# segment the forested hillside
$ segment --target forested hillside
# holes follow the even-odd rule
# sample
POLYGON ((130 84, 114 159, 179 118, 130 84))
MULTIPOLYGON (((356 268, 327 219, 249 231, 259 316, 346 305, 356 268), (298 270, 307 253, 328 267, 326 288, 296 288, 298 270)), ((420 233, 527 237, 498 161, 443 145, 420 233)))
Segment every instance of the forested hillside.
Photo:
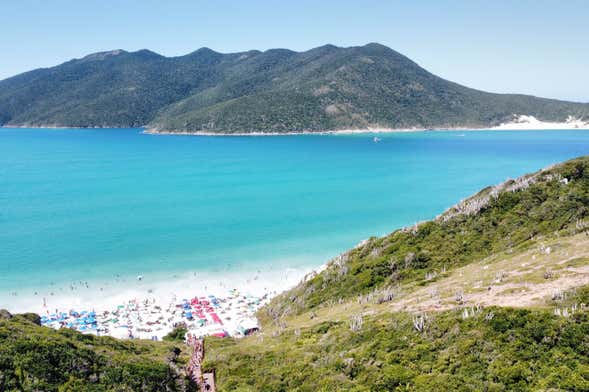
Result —
POLYGON ((35 70, 0 81, 0 125, 11 126, 132 127, 145 126, 154 130, 240 133, 259 132, 282 132, 382 128, 488 127, 512 120, 514 115, 531 115, 543 120, 564 121, 570 116, 583 119, 589 118, 589 105, 538 98, 523 95, 493 94, 471 89, 442 79, 428 72, 406 57, 382 45, 369 44, 364 46, 344 48, 328 45, 302 52, 279 49, 223 54, 204 48, 184 56, 168 58, 146 50, 131 53, 120 50, 93 54, 55 67, 35 70))

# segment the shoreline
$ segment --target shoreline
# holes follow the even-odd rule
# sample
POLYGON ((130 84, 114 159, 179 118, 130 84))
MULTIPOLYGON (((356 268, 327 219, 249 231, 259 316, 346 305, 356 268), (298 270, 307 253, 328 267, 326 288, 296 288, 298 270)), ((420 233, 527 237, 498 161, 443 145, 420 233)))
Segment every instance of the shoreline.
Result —
POLYGON ((234 133, 226 132, 193 131, 175 130, 166 130, 146 129, 141 133, 153 135, 205 136, 282 136, 305 135, 342 135, 365 134, 405 133, 424 132, 456 132, 501 131, 544 131, 567 130, 589 130, 589 122, 585 122, 574 118, 569 118, 564 122, 546 122, 538 120, 532 116, 519 115, 515 117, 514 121, 491 127, 445 127, 423 128, 418 127, 408 128, 377 128, 355 129, 328 130, 310 131, 276 132, 238 132, 234 133))
POLYGON ((356 135, 383 134, 439 132, 474 132, 497 131, 554 131, 573 130, 584 131, 589 130, 589 125, 585 128, 508 128, 457 128, 415 129, 408 129, 353 130, 315 131, 289 132, 284 133, 268 132, 241 133, 201 132, 171 131, 163 131, 143 130, 143 134, 158 136, 197 136, 226 137, 230 136, 241 137, 254 137, 258 136, 262 137, 281 136, 310 136, 315 135, 319 136, 356 135))
POLYGON ((148 275, 128 276, 120 277, 118 281, 109 285, 102 281, 93 281, 63 282, 44 287, 21 289, 18 295, 12 296, 10 289, 0 292, 4 304, 0 306, 13 313, 32 312, 42 314, 50 310, 80 307, 87 307, 99 310, 110 307, 128 299, 156 298, 167 301, 175 297, 184 297, 209 294, 221 296, 231 289, 237 289, 249 294, 261 296, 265 294, 273 296, 296 285, 309 274, 322 270, 325 266, 305 267, 298 268, 286 267, 274 270, 263 270, 257 269, 213 272, 209 271, 188 271, 184 274, 170 277, 148 275))
POLYGON ((316 268, 282 268, 277 270, 261 271, 250 270, 216 273, 212 272, 193 274, 187 273, 175 280, 161 280, 156 277, 137 277, 132 281, 122 283, 123 288, 116 286, 104 291, 93 285, 91 289, 80 287, 74 291, 50 296, 40 290, 38 295, 31 296, 13 297, 7 310, 13 313, 33 312, 41 316, 43 325, 57 329, 66 327, 75 329, 81 332, 124 339, 129 337, 160 340, 179 324, 185 324, 189 332, 197 336, 218 335, 242 337, 245 330, 260 328, 255 313, 277 295, 326 268, 326 264, 316 268), (210 301, 209 305, 197 305, 199 301, 210 301), (93 323, 87 322, 86 315, 91 315, 93 323))
POLYGON ((50 125, 41 126, 37 125, 2 125, 0 128, 29 129, 133 129, 141 130, 141 134, 154 135, 199 136, 284 136, 311 135, 343 135, 366 134, 408 133, 421 132, 451 132, 455 131, 466 132, 489 131, 543 131, 572 130, 589 130, 589 122, 570 117, 565 122, 551 122, 541 121, 532 116, 522 115, 514 115, 513 121, 489 127, 435 127, 425 128, 421 127, 403 128, 376 128, 303 131, 275 132, 256 131, 252 132, 220 132, 176 130, 162 130, 152 129, 145 126, 135 127, 102 126, 86 127, 77 127, 50 125))
MULTIPOLYGON (((46 316, 54 312, 85 309, 94 311, 111 310, 122 304, 147 302, 163 309, 178 305, 178 300, 213 295, 224 299, 230 290, 236 289, 246 295, 250 294, 269 299, 281 292, 294 286, 310 273, 320 270, 307 265, 293 269, 279 268, 255 272, 254 266, 243 268, 238 271, 198 272, 192 277, 193 271, 186 271, 186 265, 182 265, 179 277, 147 276, 141 279, 137 276, 126 276, 126 283, 108 281, 107 286, 100 286, 103 282, 93 281, 82 287, 81 283, 74 289, 70 290, 68 282, 60 282, 56 287, 26 287, 27 295, 21 291, 13 296, 8 296, 8 289, 1 293, 3 303, 11 310, 19 312, 32 311, 46 316), (42 306, 43 296, 46 300, 46 307, 42 306)), ((538 127, 539 122, 524 121, 515 123, 505 124, 501 127, 493 129, 450 128, 446 129, 385 129, 341 130, 313 132, 228 134, 206 133, 166 133, 171 135, 222 136, 263 136, 310 135, 368 134, 451 131, 458 132, 495 131, 499 130, 518 131, 558 130, 554 128, 573 130, 582 130, 589 129, 589 124, 580 124, 588 128, 579 128, 577 123, 571 121, 566 123, 539 123, 544 127, 530 129, 531 124, 538 127)), ((139 132, 149 134, 150 130, 139 128, 124 129, 139 138, 139 132)), ((56 127, 47 129, 64 129, 62 134, 67 135, 66 129, 76 130, 80 128, 65 128, 56 127)), ((113 128, 112 134, 118 134, 113 128)), ((12 133, 19 134, 15 129, 12 133)))
POLYGON ((100 129, 135 129, 139 130, 146 128, 144 126, 132 127, 108 126, 79 127, 68 126, 48 125, 0 125, 0 129, 50 129, 54 130, 61 129, 65 130, 100 129))

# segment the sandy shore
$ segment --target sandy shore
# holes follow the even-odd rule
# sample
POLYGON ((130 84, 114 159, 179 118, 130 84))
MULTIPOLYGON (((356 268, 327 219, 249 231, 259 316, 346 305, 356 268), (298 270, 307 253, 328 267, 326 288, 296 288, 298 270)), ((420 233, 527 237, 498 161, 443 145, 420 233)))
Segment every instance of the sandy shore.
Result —
POLYGON ((241 133, 197 131, 173 130, 163 130, 147 129, 142 133, 156 135, 174 135, 197 136, 281 136, 304 135, 336 135, 377 133, 401 133, 435 131, 480 131, 507 130, 511 131, 516 130, 530 131, 539 130, 589 130, 589 122, 569 117, 565 122, 547 122, 541 121, 532 116, 520 115, 514 115, 514 120, 497 126, 480 128, 466 127, 406 128, 378 128, 311 131, 283 132, 259 132, 241 133))
POLYGON ((105 282, 91 281, 66 282, 46 287, 20 289, 14 296, 10 293, 1 293, 0 308, 5 308, 14 313, 25 312, 45 313, 49 310, 85 307, 99 310, 108 308, 130 299, 156 298, 166 302, 174 298, 187 298, 191 296, 214 295, 221 296, 231 289, 237 289, 248 294, 259 296, 268 295, 272 296, 295 285, 306 275, 314 270, 313 268, 287 268, 283 269, 251 270, 253 271, 188 272, 170 277, 148 276, 121 277, 105 285, 105 282))
MULTIPOLYGON (((142 133, 153 135, 173 135, 196 136, 284 136, 307 135, 321 135, 354 134, 379 133, 388 133, 417 132, 426 131, 429 129, 414 128, 412 129, 369 129, 347 130, 335 130, 313 131, 274 132, 249 132, 245 133, 241 132, 218 132, 196 131, 170 130, 159 130, 147 129, 142 133)), ((451 130, 459 130, 457 128, 451 130)))
MULTIPOLYGON (((512 121, 491 127, 439 127, 425 128, 421 127, 401 128, 376 128, 354 129, 326 130, 282 132, 266 132, 262 131, 252 132, 221 132, 199 131, 173 130, 144 129, 142 133, 152 135, 173 135, 196 136, 282 136, 305 135, 336 135, 376 133, 402 133, 419 132, 442 131, 482 131, 507 130, 511 131, 518 130, 527 131, 550 130, 589 130, 589 121, 586 121, 571 117, 563 122, 551 122, 541 121, 533 116, 514 114, 512 121)), ((54 125, 2 125, 0 128, 65 129, 100 129, 104 128, 121 129, 127 129, 129 128, 111 127, 105 126, 97 127, 73 127, 54 125)))
POLYGON ((33 295, 22 293, 9 299, 3 298, 2 302, 10 303, 8 310, 14 313, 35 312, 42 316, 42 324, 54 328, 68 327, 86 333, 124 338, 160 339, 180 324, 185 325, 191 333, 197 336, 218 335, 241 337, 247 330, 259 328, 255 314, 258 309, 279 293, 299 283, 304 277, 314 271, 310 268, 280 270, 188 273, 171 280, 162 280, 152 277, 140 276, 124 279, 118 284, 98 288, 96 282, 80 282, 40 289, 33 295))

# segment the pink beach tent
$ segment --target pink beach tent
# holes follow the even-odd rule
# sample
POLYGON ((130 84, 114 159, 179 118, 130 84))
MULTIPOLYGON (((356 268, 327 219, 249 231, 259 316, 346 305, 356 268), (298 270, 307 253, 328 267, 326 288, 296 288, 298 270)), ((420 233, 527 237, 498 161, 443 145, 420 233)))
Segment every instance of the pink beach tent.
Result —
POLYGON ((216 313, 211 313, 210 315, 214 322, 219 324, 223 325, 223 323, 222 321, 216 313))

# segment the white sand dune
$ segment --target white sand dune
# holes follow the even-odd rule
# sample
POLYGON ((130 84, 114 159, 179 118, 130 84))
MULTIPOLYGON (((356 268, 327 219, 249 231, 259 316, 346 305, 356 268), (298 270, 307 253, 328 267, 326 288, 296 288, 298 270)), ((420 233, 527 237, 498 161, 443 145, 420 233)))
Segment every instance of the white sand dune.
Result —
POLYGON ((589 130, 589 122, 572 117, 567 118, 566 122, 547 122, 539 120, 533 116, 523 115, 514 115, 514 120, 510 122, 504 123, 490 129, 493 130, 566 130, 570 129, 589 130))

